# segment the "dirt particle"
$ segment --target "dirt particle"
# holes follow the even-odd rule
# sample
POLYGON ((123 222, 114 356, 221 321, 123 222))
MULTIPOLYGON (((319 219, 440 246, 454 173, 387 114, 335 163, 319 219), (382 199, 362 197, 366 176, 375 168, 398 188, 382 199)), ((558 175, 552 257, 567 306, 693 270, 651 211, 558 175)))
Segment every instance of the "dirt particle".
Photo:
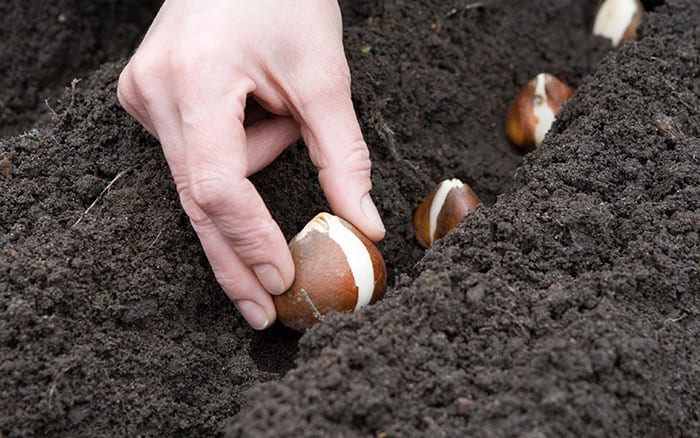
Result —
POLYGON ((467 299, 469 303, 475 304, 480 302, 484 298, 485 294, 485 287, 480 283, 476 285, 469 288, 467 292, 467 299))
POLYGON ((472 407, 474 403, 470 398, 465 397, 461 397, 457 399, 455 403, 457 412, 461 414, 468 412, 472 407))
POLYGON ((13 168, 12 163, 9 157, 8 156, 4 156, 0 161, 0 172, 1 174, 9 177, 13 174, 13 168))

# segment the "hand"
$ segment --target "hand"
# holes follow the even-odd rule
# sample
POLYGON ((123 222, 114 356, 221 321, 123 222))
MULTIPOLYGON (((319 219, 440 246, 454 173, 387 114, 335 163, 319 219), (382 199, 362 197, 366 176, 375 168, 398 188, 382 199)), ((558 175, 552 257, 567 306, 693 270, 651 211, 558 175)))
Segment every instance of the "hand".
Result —
POLYGON ((133 58, 119 78, 118 95, 121 105, 161 142, 184 209, 189 216, 218 281, 251 326, 259 330, 268 326, 277 318, 270 293, 278 294, 288 289, 294 279, 294 267, 283 235, 258 193, 247 177, 266 166, 302 134, 319 175, 320 183, 334 212, 352 223, 374 241, 384 236, 384 227, 369 194, 371 162, 351 102, 349 69, 343 52, 341 15, 336 0, 281 1, 277 0, 210 0, 206 1, 166 0, 133 58), (260 120, 260 107, 253 123, 246 119, 246 97, 253 96, 267 115, 260 120))

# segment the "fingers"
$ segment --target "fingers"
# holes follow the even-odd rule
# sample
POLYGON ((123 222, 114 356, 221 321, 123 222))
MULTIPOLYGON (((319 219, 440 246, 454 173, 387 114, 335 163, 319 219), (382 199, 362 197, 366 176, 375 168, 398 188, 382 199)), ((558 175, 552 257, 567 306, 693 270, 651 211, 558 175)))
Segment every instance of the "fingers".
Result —
POLYGON ((120 79, 118 95, 123 106, 154 135, 160 139, 183 205, 204 248, 218 281, 249 323, 256 328, 264 328, 276 318, 270 293, 281 293, 291 285, 294 275, 294 266, 283 235, 247 176, 265 166, 301 134, 306 138, 312 160, 318 168, 320 182, 333 209, 376 241, 384 235, 384 228, 369 194, 371 188, 369 155, 357 122, 350 97, 349 74, 342 48, 342 32, 339 8, 336 2, 316 0, 312 9, 288 2, 276 8, 269 8, 275 2, 243 2, 219 1, 205 7, 197 2, 177 2, 173 0, 165 3, 148 34, 120 79), (255 95, 262 108, 280 116, 270 118, 253 108, 244 126, 245 96, 255 95), (340 59, 335 69, 327 67, 329 59, 340 59))
MULTIPOLYGON (((211 221, 244 264, 252 269, 260 283, 271 293, 282 293, 291 285, 294 275, 294 267, 283 234, 272 218, 262 199, 246 176, 247 170, 246 135, 243 125, 243 108, 245 97, 252 88, 250 84, 242 84, 227 94, 203 92, 192 90, 180 102, 180 110, 187 171, 187 183, 180 195, 190 196, 195 208, 190 205, 188 213, 196 229, 211 221), (206 217, 197 217, 199 209, 206 217)), ((212 265, 220 266, 231 262, 227 259, 218 259, 220 253, 214 253, 210 259, 212 265)), ((226 290, 235 301, 241 291, 226 290)))
POLYGON ((308 146, 311 159, 319 170, 319 181, 334 212, 349 221, 373 240, 377 241, 383 238, 385 231, 382 221, 370 194, 372 185, 370 177, 371 167, 369 152, 365 143, 356 117, 351 99, 349 74, 346 63, 321 75, 315 74, 303 78, 299 83, 312 85, 310 88, 298 87, 295 105, 302 123, 302 134, 308 146))
MULTIPOLYGON (((189 215, 218 281, 252 328, 263 329, 275 320, 276 314, 270 293, 282 293, 293 281, 294 269, 284 237, 246 176, 264 167, 300 135, 298 124, 288 117, 267 117, 244 129, 242 125, 242 100, 253 86, 246 83, 227 92, 207 91, 195 86, 173 86, 182 93, 174 96, 157 81, 148 81, 152 75, 142 74, 135 80, 130 62, 120 78, 118 96, 125 109, 155 135, 160 137, 165 154, 176 182, 183 206, 189 215), (246 146, 246 136, 250 139, 250 150, 246 146)), ((139 61, 137 70, 145 72, 150 68, 139 61)))

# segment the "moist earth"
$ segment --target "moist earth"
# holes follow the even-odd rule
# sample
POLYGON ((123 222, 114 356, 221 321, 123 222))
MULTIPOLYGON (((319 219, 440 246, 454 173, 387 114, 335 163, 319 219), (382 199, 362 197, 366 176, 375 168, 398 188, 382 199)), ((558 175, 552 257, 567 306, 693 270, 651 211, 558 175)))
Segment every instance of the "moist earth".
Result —
POLYGON ((53 105, 52 101, 72 79, 82 77, 105 62, 127 56, 141 37, 160 4, 161 0, 95 0, 87 2, 76 0, 6 0, 0 3, 0 137, 29 130, 37 120, 48 120, 51 114, 46 107, 53 105))
MULTIPOLYGON (((57 0, 48 2, 7 2, 0 7, 2 26, 0 182, 0 435, 156 435, 299 436, 303 435, 438 436, 695 436, 700 427, 700 290, 700 5, 691 0, 651 1, 637 40, 616 49, 588 32, 596 1, 344 1, 346 50, 353 75, 354 103, 373 158, 373 194, 389 232, 379 246, 388 264, 390 285, 384 300, 355 314, 332 314, 303 337, 278 325, 262 333, 250 330, 217 285, 177 197, 158 143, 121 109, 114 94, 119 73, 159 3, 99 1, 84 8, 84 3, 57 0), (525 157, 504 138, 503 117, 519 88, 540 71, 549 71, 577 89, 540 149, 525 157), (415 243, 410 226, 411 211, 438 181, 455 176, 470 184, 484 202, 450 234, 425 252, 415 243)), ((302 142, 252 178, 288 239, 318 212, 328 209, 302 142)))

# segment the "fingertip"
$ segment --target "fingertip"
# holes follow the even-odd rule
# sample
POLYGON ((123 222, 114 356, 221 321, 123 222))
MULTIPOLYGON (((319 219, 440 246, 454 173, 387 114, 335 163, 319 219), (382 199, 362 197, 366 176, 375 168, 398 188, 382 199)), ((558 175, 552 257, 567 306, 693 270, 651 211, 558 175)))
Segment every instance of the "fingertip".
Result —
POLYGON ((251 327, 256 330, 263 330, 269 327, 273 323, 276 318, 276 313, 274 307, 266 310, 262 305, 251 300, 239 300, 234 303, 241 314, 251 327))
POLYGON ((334 213, 352 224, 368 238, 375 242, 382 240, 386 233, 386 230, 378 210, 371 196, 369 191, 364 192, 360 185, 365 185, 364 191, 369 189, 365 186, 372 186, 368 177, 365 184, 361 181, 350 179, 335 178, 329 177, 329 172, 322 172, 320 180, 325 194, 334 213))
MULTIPOLYGON (((338 203, 330 202, 334 213, 349 222, 369 239, 374 242, 378 242, 384 238, 386 231, 378 211, 370 195, 365 193, 358 201, 345 202, 341 205, 338 203)), ((348 201, 347 197, 344 201, 348 201)))
POLYGON ((362 196, 360 203, 361 209, 369 225, 369 226, 365 233, 370 239, 376 242, 382 239, 386 235, 386 230, 377 208, 370 194, 368 193, 362 196))

